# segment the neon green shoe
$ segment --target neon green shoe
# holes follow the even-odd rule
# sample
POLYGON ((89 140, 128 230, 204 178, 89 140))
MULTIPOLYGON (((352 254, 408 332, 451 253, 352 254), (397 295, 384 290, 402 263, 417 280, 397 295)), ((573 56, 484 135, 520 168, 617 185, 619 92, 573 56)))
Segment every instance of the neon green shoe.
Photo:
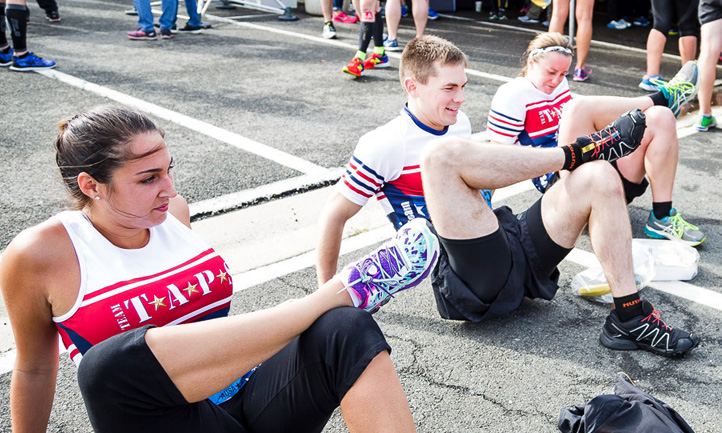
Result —
POLYGON ((694 126, 699 131, 705 132, 712 128, 716 128, 716 120, 714 116, 710 115, 708 116, 704 115, 700 115, 697 121, 694 126))
POLYGON ((668 101, 668 106, 677 118, 681 110, 682 106, 691 102, 697 94, 700 79, 696 62, 690 61, 686 63, 670 81, 666 83, 662 83, 657 87, 661 90, 668 101))
POLYGON ((685 221, 679 213, 673 208, 669 216, 659 219, 655 217, 653 212, 651 212, 647 223, 644 229, 644 233, 651 238, 677 240, 684 242, 691 246, 696 246, 706 241, 706 235, 700 231, 698 227, 685 221))

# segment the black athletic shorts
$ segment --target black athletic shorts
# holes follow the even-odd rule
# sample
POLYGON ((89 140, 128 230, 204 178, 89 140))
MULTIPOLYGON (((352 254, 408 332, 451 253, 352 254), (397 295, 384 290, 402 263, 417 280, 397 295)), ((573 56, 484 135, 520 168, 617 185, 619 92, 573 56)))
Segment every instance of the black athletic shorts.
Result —
POLYGON ((462 245, 439 237, 442 248, 439 263, 432 274, 432 285, 440 315, 444 318, 477 322, 489 317, 504 315, 517 309, 524 297, 533 298, 552 299, 557 293, 559 272, 557 266, 570 251, 553 242, 544 228, 541 213, 541 198, 525 212, 515 216, 507 206, 493 210, 501 226, 499 232, 475 240, 465 241, 462 245), (469 260, 456 260, 452 254, 468 254, 478 259, 476 264, 469 260))
POLYGON ((667 36, 669 30, 676 25, 679 30, 681 37, 686 36, 697 36, 699 27, 697 19, 698 0, 652 0, 653 28, 667 36))
POLYGON ((698 14, 698 18, 701 25, 705 24, 722 19, 722 0, 699 0, 698 14))
POLYGON ((612 161, 611 163, 617 171, 619 175, 623 185, 626 200, 627 204, 631 203, 634 199, 644 194, 649 185, 649 181, 645 178, 643 178, 642 182, 638 184, 632 182, 626 179, 619 170, 617 165, 617 161, 612 161))
POLYGON ((135 433, 184 432, 242 433, 247 432, 321 432, 341 400, 375 356, 382 352, 391 350, 376 322, 367 311, 346 307, 332 310, 324 314, 307 330, 257 369, 240 392, 220 406, 206 400, 196 403, 187 403, 145 343, 146 327, 117 335, 91 348, 84 356, 78 370, 79 384, 91 423, 96 432, 131 432, 135 433))

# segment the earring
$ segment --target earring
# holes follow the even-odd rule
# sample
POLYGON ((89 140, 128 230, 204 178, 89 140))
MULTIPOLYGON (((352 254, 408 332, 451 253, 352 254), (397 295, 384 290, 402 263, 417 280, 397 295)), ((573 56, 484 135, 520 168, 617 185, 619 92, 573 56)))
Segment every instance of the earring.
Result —
POLYGON ((94 200, 100 200, 100 196, 96 196, 95 195, 94 200))

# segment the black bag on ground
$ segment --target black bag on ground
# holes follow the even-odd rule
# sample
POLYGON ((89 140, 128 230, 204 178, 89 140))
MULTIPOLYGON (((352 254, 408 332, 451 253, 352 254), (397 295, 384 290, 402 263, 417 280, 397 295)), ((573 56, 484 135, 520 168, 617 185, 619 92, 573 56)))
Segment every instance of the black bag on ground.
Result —
POLYGON ((674 409, 636 387, 628 376, 624 373, 618 373, 614 394, 597 396, 583 406, 576 406, 570 409, 562 409, 559 419, 558 427, 561 432, 568 433, 673 433, 694 433, 692 429, 674 409))

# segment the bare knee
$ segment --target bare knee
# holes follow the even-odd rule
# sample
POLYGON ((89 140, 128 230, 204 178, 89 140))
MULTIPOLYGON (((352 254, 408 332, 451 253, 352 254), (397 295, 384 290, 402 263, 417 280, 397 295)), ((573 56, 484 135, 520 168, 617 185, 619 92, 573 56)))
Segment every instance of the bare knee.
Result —
POLYGON ((467 141, 456 137, 444 137, 437 140, 423 151, 421 158, 421 171, 426 175, 443 174, 447 174, 454 170, 463 157, 464 152, 463 150, 467 141))
POLYGON ((602 198, 619 198, 624 201, 624 189, 618 172, 611 164, 605 161, 594 161, 582 165, 569 176, 569 187, 577 191, 575 196, 583 196, 591 198, 595 200, 602 198))
POLYGON ((678 153, 678 140, 676 130, 676 121, 673 112, 666 107, 658 106, 654 106, 645 110, 646 123, 645 138, 649 138, 649 148, 664 150, 666 154, 678 153))
POLYGON ((565 104, 562 113, 562 119, 572 120, 577 119, 579 115, 589 114, 589 107, 592 102, 592 98, 582 96, 580 97, 576 97, 565 104))
POLYGON ((655 105, 645 110, 644 113, 646 120, 647 129, 670 131, 676 131, 676 120, 671 110, 666 107, 655 105))

